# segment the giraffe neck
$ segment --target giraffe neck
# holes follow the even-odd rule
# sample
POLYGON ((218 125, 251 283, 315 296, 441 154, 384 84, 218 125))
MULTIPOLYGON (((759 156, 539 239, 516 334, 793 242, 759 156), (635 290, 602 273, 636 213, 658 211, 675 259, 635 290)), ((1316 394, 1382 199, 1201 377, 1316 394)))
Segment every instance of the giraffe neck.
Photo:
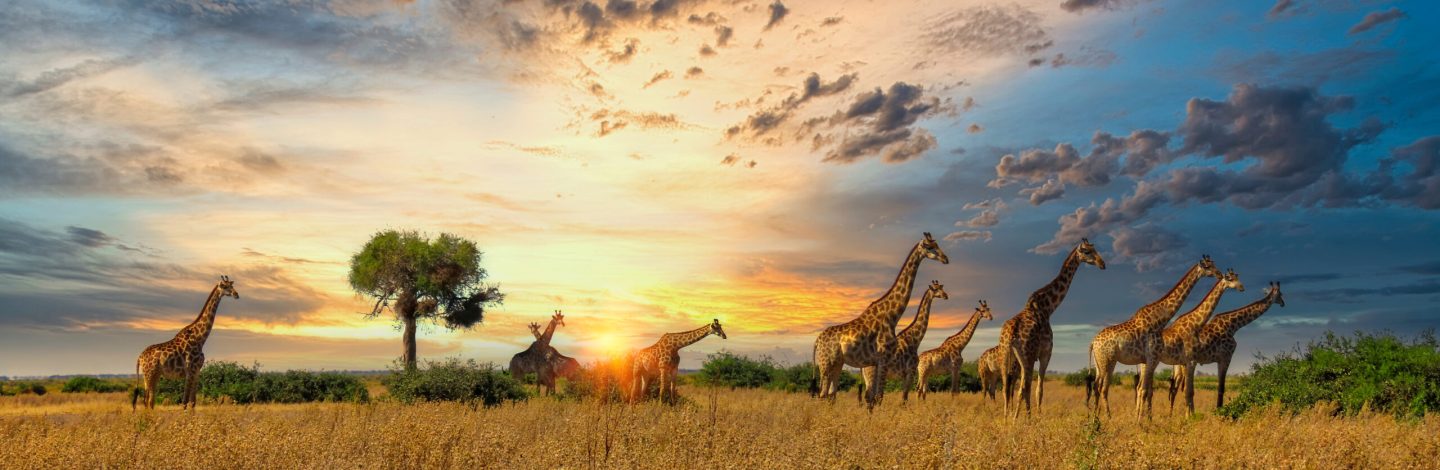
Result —
POLYGON ((963 328, 952 336, 946 339, 942 347, 951 348, 963 348, 969 342, 978 326, 980 320, 980 316, 979 312, 974 312, 963 328))
POLYGON ((1189 269, 1176 285, 1165 295, 1155 302, 1148 305, 1137 312, 1136 319, 1142 329, 1156 328, 1164 325, 1174 315, 1200 278, 1204 268, 1198 263, 1189 269))
POLYGON ((1215 286, 1209 291, 1199 304, 1190 311, 1177 318, 1169 328, 1184 335, 1195 335, 1214 310, 1226 289, 1224 280, 1217 282, 1215 286))
POLYGON ((557 320, 552 317, 541 337, 536 340, 543 347, 548 346, 550 342, 557 324, 557 320))
POLYGON ((1273 302, 1272 296, 1267 293, 1267 296, 1243 307, 1216 315, 1206 324, 1207 331, 1213 325, 1223 334, 1227 336, 1234 335, 1237 330, 1258 318, 1268 310, 1273 302))
POLYGON ((182 339, 189 343, 196 345, 203 344, 212 330, 218 305, 223 297, 220 287, 217 285, 212 291, 197 318, 183 329, 175 338, 182 339))
POLYGON ((685 332, 667 334, 668 349, 672 351, 676 351, 699 341, 711 333, 711 326, 707 324, 705 326, 685 332))
POLYGON ((871 305, 867 312, 878 316, 893 328, 904 311, 910 299, 918 267, 924 258, 924 252, 921 244, 917 243, 912 249, 887 293, 871 305), (878 308, 877 305, 886 301, 890 302, 891 307, 887 309, 878 308))
POLYGON ((1044 321, 1048 321, 1055 309, 1065 298, 1071 283, 1080 265, 1081 264, 1078 245, 1069 254, 1062 264, 1060 271, 1050 283, 1031 294, 1029 304, 1039 307, 1035 313, 1039 314, 1044 321))
POLYGON ((904 347, 913 348, 919 345, 927 331, 931 307, 935 296, 934 291, 927 289, 919 303, 916 316, 912 321, 900 334, 898 339, 904 347))

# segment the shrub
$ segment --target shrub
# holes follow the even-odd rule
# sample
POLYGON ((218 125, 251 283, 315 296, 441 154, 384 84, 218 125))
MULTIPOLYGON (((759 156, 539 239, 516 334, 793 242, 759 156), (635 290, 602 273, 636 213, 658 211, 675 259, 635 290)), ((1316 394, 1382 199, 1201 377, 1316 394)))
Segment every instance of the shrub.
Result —
MULTIPOLYGON (((978 376, 976 363, 965 363, 961 368, 957 392, 975 393, 981 391, 981 385, 978 376)), ((926 381, 927 391, 933 392, 950 391, 951 383, 950 377, 948 373, 933 375, 926 381)))
POLYGON ((95 377, 87 376, 77 376, 69 379, 62 386, 61 391, 64 393, 105 393, 120 392, 128 390, 134 385, 107 381, 95 377))
POLYGON ((473 359, 462 362, 458 359, 452 358, 441 362, 427 362, 427 367, 412 370, 396 369, 382 381, 389 391, 390 395, 403 402, 410 403, 418 401, 458 401, 473 405, 482 404, 487 407, 496 406, 505 402, 525 400, 528 396, 522 385, 508 374, 498 370, 490 362, 480 366, 473 359))
POLYGON ((1352 415, 1366 408, 1405 417, 1418 417, 1440 409, 1440 346, 1433 333, 1424 333, 1409 343, 1389 333, 1373 335, 1358 332, 1353 339, 1328 333, 1321 340, 1310 343, 1304 352, 1283 353, 1273 358, 1260 357, 1246 380, 1244 388, 1235 399, 1216 411, 1225 416, 1238 417, 1253 409, 1276 403, 1289 413, 1309 409, 1321 402, 1334 403, 1334 413, 1352 415))
POLYGON ((8 384, 0 383, 0 396, 11 396, 23 394, 45 395, 48 391, 44 385, 37 382, 12 382, 8 384))
MULTIPOLYGON (((365 402, 369 400, 368 391, 358 377, 334 372, 314 372, 293 370, 284 372, 260 372, 258 364, 248 368, 233 362, 220 361, 208 364, 202 369, 197 382, 197 396, 228 401, 239 404, 264 403, 297 403, 321 401, 334 402, 365 402)), ((178 403, 184 388, 184 379, 162 379, 158 386, 157 403, 178 403)))
POLYGON ((715 386, 727 386, 733 388, 758 388, 771 383, 777 371, 776 367, 771 359, 767 357, 755 360, 745 356, 741 356, 728 352, 722 351, 717 353, 710 354, 694 377, 697 384, 715 386))

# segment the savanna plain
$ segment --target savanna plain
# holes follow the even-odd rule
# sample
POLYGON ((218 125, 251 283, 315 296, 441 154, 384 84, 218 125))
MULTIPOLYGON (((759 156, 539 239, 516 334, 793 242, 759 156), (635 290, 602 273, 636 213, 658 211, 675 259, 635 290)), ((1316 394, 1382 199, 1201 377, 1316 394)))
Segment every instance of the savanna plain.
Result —
POLYGON ((803 393, 682 386, 680 404, 633 404, 537 397, 487 408, 455 403, 403 403, 380 396, 365 404, 335 403, 241 405, 203 402, 195 412, 164 405, 153 411, 131 412, 127 393, 57 393, 0 397, 0 466, 12 468, 882 468, 1435 468, 1440 463, 1440 416, 1397 420, 1393 415, 1363 412, 1355 416, 1334 416, 1326 406, 1295 414, 1264 410, 1234 420, 1213 414, 1214 390, 1196 390, 1197 415, 1169 414, 1160 396, 1151 422, 1133 417, 1133 394, 1127 386, 1112 390, 1113 417, 1099 419, 1085 407, 1084 389, 1049 379, 1043 412, 1016 420, 1006 418, 999 404, 976 393, 933 393, 924 401, 890 392, 874 413, 855 403, 853 392, 834 403, 816 400, 803 393))

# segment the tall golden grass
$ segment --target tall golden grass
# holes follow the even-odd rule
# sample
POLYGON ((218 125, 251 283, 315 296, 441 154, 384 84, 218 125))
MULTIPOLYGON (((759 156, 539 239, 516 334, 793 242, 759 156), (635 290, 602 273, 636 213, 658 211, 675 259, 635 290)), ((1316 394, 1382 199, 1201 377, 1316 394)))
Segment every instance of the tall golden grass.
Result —
MULTIPOLYGON (((682 405, 580 402, 543 398, 488 409, 448 403, 405 405, 382 399, 370 404, 239 405, 205 404, 192 413, 165 406, 153 412, 132 413, 123 394, 0 397, 0 466, 8 468, 332 468, 876 468, 1240 468, 1333 468, 1337 467, 1434 468, 1440 455, 1440 417, 1402 423, 1384 414, 1337 419, 1320 410, 1295 416, 1266 412, 1231 421, 1209 414, 1214 392, 1196 392, 1202 411, 1197 417, 1169 416, 1159 407, 1153 422, 1138 422, 1129 412, 1098 420, 1084 408, 1082 390, 1050 382, 1044 414, 1012 421, 1003 417, 998 405, 975 394, 933 394, 928 401, 903 403, 891 393, 873 414, 846 398, 834 403, 817 401, 804 394, 682 387, 682 405)), ((1111 393, 1116 410, 1131 410, 1131 393, 1111 393)))

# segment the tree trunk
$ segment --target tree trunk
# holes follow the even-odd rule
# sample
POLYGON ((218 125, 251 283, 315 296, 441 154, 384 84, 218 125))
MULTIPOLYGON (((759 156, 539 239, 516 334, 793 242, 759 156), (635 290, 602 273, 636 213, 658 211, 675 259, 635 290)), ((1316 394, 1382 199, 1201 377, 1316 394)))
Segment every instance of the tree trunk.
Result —
POLYGON ((412 314, 402 316, 402 322, 404 323, 403 342, 404 347, 403 360, 407 371, 412 371, 416 369, 417 362, 416 345, 416 317, 412 314))

